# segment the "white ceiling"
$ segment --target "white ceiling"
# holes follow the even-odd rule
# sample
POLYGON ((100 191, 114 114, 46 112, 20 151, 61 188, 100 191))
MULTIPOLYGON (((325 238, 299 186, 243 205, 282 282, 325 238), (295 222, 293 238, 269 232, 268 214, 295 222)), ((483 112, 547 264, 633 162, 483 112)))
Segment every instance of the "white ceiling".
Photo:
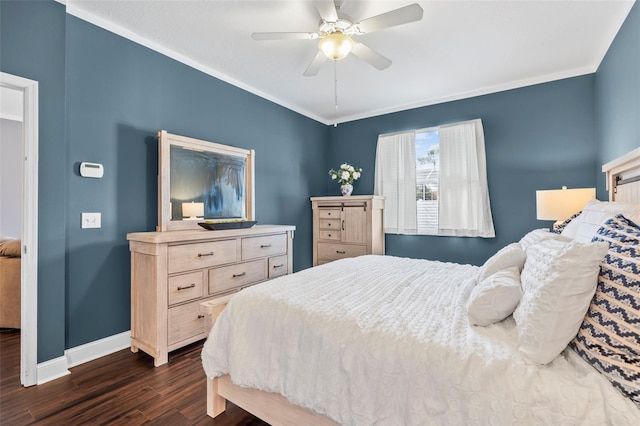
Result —
MULTIPOLYGON (((329 60, 315 77, 303 77, 303 72, 317 52, 317 40, 254 41, 250 36, 252 32, 291 31, 313 32, 318 30, 319 17, 311 1, 258 1, 228 0, 206 1, 178 0, 66 0, 67 12, 140 43, 223 80, 326 124, 338 123, 371 116, 595 72, 634 2, 621 0, 589 1, 418 1, 425 13, 421 21, 354 37, 394 61, 388 69, 380 71, 352 55, 336 63, 338 111, 336 115, 334 100, 334 64, 329 60)), ((357 21, 407 5, 413 1, 352 1, 346 0, 340 11, 357 21)))

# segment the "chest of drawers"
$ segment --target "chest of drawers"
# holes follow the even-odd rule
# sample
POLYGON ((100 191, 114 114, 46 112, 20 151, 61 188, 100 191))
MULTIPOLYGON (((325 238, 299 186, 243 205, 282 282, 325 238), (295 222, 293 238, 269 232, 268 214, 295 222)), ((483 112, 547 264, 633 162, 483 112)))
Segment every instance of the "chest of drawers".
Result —
POLYGON ((155 367, 167 363, 169 352, 206 337, 210 324, 201 308, 201 303, 223 298, 241 289, 293 271, 293 226, 261 225, 246 229, 215 231, 195 230, 134 233, 126 235, 130 243, 131 262, 131 348, 134 353, 140 349, 154 357, 155 367))
POLYGON ((369 195, 362 196, 316 197, 311 198, 313 213, 313 265, 318 265, 339 259, 369 254, 384 254, 384 238, 383 223, 384 197, 369 195))

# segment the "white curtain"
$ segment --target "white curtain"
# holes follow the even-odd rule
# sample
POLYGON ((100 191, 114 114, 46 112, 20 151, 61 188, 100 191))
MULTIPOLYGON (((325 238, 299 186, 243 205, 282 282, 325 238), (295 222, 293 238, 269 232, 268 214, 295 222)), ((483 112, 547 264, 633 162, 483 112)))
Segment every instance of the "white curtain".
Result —
POLYGON ((470 121, 447 126, 440 126, 439 131, 440 167, 439 200, 439 235, 448 235, 493 238, 495 234, 490 207, 486 170, 486 162, 482 121, 478 119, 470 121))
POLYGON ((376 153, 374 194, 385 196, 384 225, 384 233, 407 234, 415 234, 417 230, 416 185, 416 166, 415 131, 387 135, 380 135, 378 139, 376 153))

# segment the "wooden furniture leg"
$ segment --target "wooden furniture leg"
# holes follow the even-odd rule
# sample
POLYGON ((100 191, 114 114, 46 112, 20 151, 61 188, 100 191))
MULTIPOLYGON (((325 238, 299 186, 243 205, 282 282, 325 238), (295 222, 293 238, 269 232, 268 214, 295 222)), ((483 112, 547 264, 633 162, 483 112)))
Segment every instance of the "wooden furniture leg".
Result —
POLYGON ((207 378, 207 415, 213 418, 224 412, 226 409, 226 400, 218 394, 218 388, 219 378, 211 379, 207 378))

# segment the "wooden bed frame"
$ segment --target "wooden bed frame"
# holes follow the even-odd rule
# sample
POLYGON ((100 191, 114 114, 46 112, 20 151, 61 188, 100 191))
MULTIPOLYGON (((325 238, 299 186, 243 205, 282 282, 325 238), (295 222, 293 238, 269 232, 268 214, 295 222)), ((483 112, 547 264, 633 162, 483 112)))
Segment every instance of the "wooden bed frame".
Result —
POLYGON ((606 175, 606 188, 609 193, 609 201, 622 201, 635 204, 640 204, 640 148, 637 148, 603 165, 602 170, 606 175))
MULTIPOLYGON (((271 393, 249 388, 245 388, 234 385, 229 376, 225 375, 214 379, 207 378, 207 415, 215 417, 225 411, 227 400, 267 422, 272 425, 289 425, 293 426, 306 425, 338 425, 332 419, 307 409, 292 404, 279 394, 271 393)), ((640 147, 602 166, 602 170, 606 175, 607 188, 610 201, 622 201, 636 204, 640 204, 640 147)), ((211 316, 211 325, 215 322, 216 318, 222 311, 228 300, 224 300, 207 308, 207 314, 211 316)))

